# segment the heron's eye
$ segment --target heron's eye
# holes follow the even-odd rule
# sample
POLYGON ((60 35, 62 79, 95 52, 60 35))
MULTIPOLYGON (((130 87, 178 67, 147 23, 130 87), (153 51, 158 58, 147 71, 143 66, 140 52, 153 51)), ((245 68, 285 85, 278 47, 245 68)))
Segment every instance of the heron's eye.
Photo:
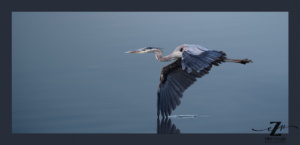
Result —
POLYGON ((146 49, 143 49, 143 51, 146 51, 146 49))

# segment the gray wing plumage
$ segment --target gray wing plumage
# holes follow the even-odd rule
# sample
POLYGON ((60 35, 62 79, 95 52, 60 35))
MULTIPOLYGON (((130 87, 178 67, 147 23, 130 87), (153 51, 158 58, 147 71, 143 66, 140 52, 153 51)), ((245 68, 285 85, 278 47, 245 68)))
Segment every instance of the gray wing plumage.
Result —
POLYGON ((220 51, 211 50, 201 46, 197 45, 183 45, 177 49, 182 52, 182 58, 177 59, 176 61, 166 66, 162 70, 157 95, 158 96, 157 101, 157 115, 167 116, 171 115, 172 111, 176 109, 176 107, 180 105, 181 101, 180 100, 183 96, 184 91, 194 83, 198 80, 195 78, 200 78, 206 74, 208 74, 211 69, 212 65, 218 66, 222 62, 224 62, 226 58, 226 54, 224 52, 220 51))
POLYGON ((157 94, 158 98, 157 103, 157 115, 159 116, 161 112, 162 117, 171 115, 172 111, 176 109, 176 106, 179 106, 181 102, 180 100, 183 96, 184 91, 189 87, 195 82, 198 80, 195 78, 200 78, 209 72, 212 66, 211 64, 200 71, 199 73, 194 70, 193 70, 189 73, 185 70, 182 69, 181 64, 181 59, 179 59, 167 66, 162 69, 162 73, 161 75, 160 82, 157 94))
POLYGON ((199 72, 210 65, 212 63, 216 65, 226 58, 226 54, 225 53, 209 49, 202 46, 196 45, 190 45, 186 44, 181 46, 182 50, 182 60, 181 62, 182 68, 184 71, 187 67, 187 72, 190 73, 192 72, 192 69, 198 72, 199 72), (221 57, 221 61, 217 62, 215 62, 217 57, 218 58, 221 57))

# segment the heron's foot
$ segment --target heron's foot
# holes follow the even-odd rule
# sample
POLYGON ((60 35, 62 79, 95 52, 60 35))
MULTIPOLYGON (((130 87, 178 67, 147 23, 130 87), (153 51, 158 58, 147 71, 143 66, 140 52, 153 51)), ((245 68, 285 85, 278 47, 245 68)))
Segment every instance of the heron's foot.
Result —
POLYGON ((249 62, 253 63, 252 60, 248 60, 246 57, 246 59, 240 60, 240 63, 245 65, 247 63, 251 63, 249 62))
POLYGON ((252 60, 244 59, 227 59, 224 61, 229 62, 240 63, 245 65, 247 63, 251 63, 249 62, 253 63, 252 60))

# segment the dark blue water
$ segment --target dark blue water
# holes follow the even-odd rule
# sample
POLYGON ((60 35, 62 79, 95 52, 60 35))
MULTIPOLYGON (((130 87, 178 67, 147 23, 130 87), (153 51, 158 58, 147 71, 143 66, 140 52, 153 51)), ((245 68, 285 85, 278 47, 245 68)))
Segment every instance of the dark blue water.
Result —
MULTIPOLYGON (((209 74, 200 79, 196 83, 186 90, 179 106, 171 115, 198 115, 198 117, 185 119, 171 118, 171 121, 181 133, 271 133, 267 131, 257 132, 251 129, 263 129, 275 126, 269 121, 281 121, 283 125, 288 125, 288 12, 219 12, 187 12, 183 13, 175 12, 164 13, 160 12, 84 12, 12 12, 12 133, 157 133, 158 123, 156 113, 156 95, 161 69, 172 62, 160 62, 156 61, 154 54, 127 54, 123 52, 149 46, 160 47, 164 48, 164 56, 172 53, 177 46, 183 44, 198 44, 214 50, 224 51, 229 58, 243 59, 248 58, 255 62, 245 65, 230 63, 225 63, 217 67, 213 67, 209 74)), ((288 129, 283 129, 280 133, 288 133, 288 129)))

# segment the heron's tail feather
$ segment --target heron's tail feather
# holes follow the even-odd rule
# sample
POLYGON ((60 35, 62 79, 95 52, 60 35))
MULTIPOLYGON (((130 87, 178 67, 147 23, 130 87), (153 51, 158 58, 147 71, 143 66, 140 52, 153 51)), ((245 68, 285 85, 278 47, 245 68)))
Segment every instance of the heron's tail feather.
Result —
POLYGON ((212 62, 213 65, 218 66, 219 66, 219 63, 220 65, 223 61, 224 63, 227 58, 226 55, 227 54, 222 51, 220 51, 218 52, 222 55, 220 56, 217 58, 216 58, 214 62, 212 62))

